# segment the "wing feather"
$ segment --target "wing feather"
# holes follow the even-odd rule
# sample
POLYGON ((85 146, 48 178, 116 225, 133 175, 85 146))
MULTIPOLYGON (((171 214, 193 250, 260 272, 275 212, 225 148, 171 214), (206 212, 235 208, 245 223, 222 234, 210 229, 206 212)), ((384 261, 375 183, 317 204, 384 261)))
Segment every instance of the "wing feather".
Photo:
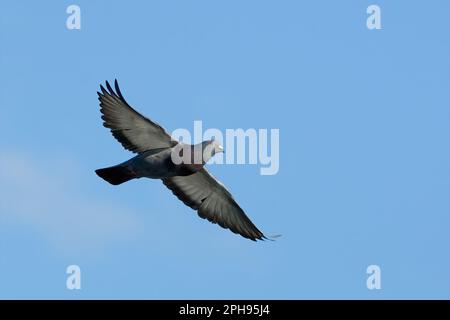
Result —
POLYGON ((115 80, 115 91, 106 80, 106 89, 100 84, 101 92, 98 92, 102 116, 104 126, 110 129, 112 134, 122 145, 126 149, 136 153, 141 153, 152 149, 174 147, 178 142, 172 139, 170 135, 158 124, 140 114, 129 105, 124 98, 120 90, 117 80, 115 80))
POLYGON ((191 208, 198 211, 199 216, 213 223, 217 223, 222 227, 230 230, 244 237, 255 241, 267 239, 264 235, 252 222, 236 202, 227 189, 204 168, 197 173, 187 176, 179 176, 162 179, 163 183, 182 201, 191 208))

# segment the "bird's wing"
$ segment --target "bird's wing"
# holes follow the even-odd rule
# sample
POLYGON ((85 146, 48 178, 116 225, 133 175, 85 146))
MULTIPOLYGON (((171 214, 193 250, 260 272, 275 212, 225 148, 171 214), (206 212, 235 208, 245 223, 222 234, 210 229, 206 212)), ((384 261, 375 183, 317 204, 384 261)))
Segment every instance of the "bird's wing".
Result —
POLYGON ((177 141, 173 140, 169 134, 158 124, 143 116, 132 108, 124 99, 120 91, 117 81, 115 79, 115 91, 111 88, 110 84, 106 81, 107 90, 101 85, 101 92, 96 92, 98 93, 102 115, 104 121, 103 125, 111 130, 113 135, 122 145, 126 149, 136 153, 141 153, 151 149, 172 147, 177 144, 177 141))
POLYGON ((251 221, 235 201, 232 196, 222 184, 217 180, 204 168, 193 175, 185 176, 178 176, 162 179, 164 184, 182 201, 188 206, 198 211, 200 217, 208 220, 232 231, 254 241, 259 240, 267 239, 264 235, 251 221))

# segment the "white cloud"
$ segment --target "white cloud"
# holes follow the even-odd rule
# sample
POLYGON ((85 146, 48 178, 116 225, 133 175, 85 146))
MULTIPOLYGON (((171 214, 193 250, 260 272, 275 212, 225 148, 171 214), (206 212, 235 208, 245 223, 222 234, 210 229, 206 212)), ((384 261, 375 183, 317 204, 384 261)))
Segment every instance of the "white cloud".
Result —
POLYGON ((58 250, 70 254, 77 252, 98 252, 120 241, 134 238, 136 234, 141 232, 136 214, 126 208, 121 207, 109 199, 100 200, 90 195, 88 191, 84 189, 82 183, 72 173, 80 170, 73 162, 46 156, 45 163, 36 156, 25 155, 17 152, 1 152, 0 156, 0 213, 1 227, 23 227, 32 228, 58 250))

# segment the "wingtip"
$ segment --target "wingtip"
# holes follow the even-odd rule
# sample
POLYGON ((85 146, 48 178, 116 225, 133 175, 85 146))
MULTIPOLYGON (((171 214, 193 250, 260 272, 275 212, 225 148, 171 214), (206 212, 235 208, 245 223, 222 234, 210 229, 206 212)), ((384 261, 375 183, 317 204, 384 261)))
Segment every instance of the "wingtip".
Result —
POLYGON ((100 88, 102 92, 103 95, 107 94, 107 92, 103 85, 101 84, 100 83, 100 88))
POLYGON ((122 99, 124 101, 126 100, 124 99, 119 87, 117 79, 115 79, 114 83, 115 89, 117 93, 117 94, 121 100, 122 99))
POLYGON ((108 90, 111 95, 115 95, 115 93, 108 81, 106 81, 106 85, 108 90))
POLYGON ((264 235, 262 239, 262 240, 275 241, 283 235, 279 234, 277 235, 266 236, 264 235))
POLYGON ((105 82, 106 90, 105 88, 101 83, 100 85, 101 93, 99 92, 97 92, 100 98, 101 97, 107 95, 120 98, 122 101, 126 102, 120 90, 117 78, 115 78, 114 81, 114 90, 113 88, 107 79, 105 82))

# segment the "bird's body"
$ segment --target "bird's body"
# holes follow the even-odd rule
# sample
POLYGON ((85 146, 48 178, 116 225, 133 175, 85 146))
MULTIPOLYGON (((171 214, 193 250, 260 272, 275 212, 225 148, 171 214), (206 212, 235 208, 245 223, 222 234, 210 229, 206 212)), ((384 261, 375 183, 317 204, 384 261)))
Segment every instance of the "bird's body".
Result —
MULTIPOLYGON (((154 179, 159 179, 171 177, 181 175, 182 165, 175 165, 171 160, 172 148, 150 150, 136 156, 125 163, 134 169, 138 178, 144 177, 154 179)), ((195 172, 190 172, 191 174, 195 172)))
POLYGON ((169 148, 161 148, 149 150, 135 156, 127 161, 115 166, 96 170, 96 173, 109 182, 115 185, 125 182, 131 179, 140 178, 161 179, 179 176, 186 176, 197 172, 203 168, 203 164, 184 164, 186 163, 175 164, 172 160, 172 155, 175 151, 176 146, 169 148), (109 177, 115 177, 118 175, 123 177, 123 179, 112 178, 112 180, 108 180, 109 177))
POLYGON ((106 81, 107 90, 101 86, 102 93, 98 92, 104 126, 111 129, 113 136, 127 149, 138 154, 129 160, 114 166, 96 170, 99 176, 113 185, 118 185, 133 179, 142 178, 160 179, 176 196, 188 206, 197 211, 199 216, 252 240, 262 240, 267 238, 256 227, 245 214, 225 187, 208 172, 204 167, 208 160, 218 152, 223 152, 223 148, 215 140, 208 140, 196 145, 186 145, 172 139, 162 127, 135 111, 123 98, 116 79, 115 84, 115 92, 106 81))

